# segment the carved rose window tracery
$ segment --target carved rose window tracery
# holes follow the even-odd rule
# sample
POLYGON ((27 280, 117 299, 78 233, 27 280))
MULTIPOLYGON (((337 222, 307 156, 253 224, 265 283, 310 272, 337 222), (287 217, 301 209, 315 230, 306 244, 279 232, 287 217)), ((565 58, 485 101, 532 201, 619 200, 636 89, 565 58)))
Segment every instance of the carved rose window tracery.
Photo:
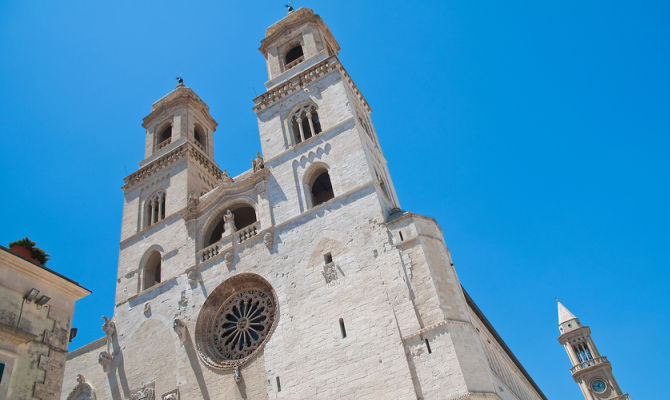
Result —
POLYGON ((200 311, 196 325, 195 339, 199 358, 208 366, 215 369, 230 369, 241 366, 250 360, 261 349, 271 333, 277 318, 277 302, 274 292, 267 281, 258 275, 249 273, 243 273, 230 278, 217 287, 208 297, 200 311))

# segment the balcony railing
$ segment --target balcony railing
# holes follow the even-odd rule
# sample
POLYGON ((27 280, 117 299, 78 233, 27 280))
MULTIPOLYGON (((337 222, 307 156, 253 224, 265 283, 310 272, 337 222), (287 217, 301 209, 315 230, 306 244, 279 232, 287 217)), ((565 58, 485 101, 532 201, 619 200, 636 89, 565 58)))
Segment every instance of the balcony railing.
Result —
POLYGON ((286 63, 285 69, 288 70, 292 68, 300 63, 304 60, 304 55, 303 55, 287 64, 286 63))
POLYGON ((198 257, 198 262, 204 262, 218 255, 234 245, 242 243, 256 236, 260 230, 260 221, 257 221, 249 225, 234 232, 231 241, 231 236, 225 233, 223 237, 218 241, 199 251, 197 255, 198 257))
POLYGON ((602 357, 597 357, 586 361, 579 364, 571 368, 571 373, 573 374, 577 372, 591 367, 597 365, 598 365, 609 362, 605 356, 600 356, 602 357))
POLYGON ((157 145, 157 150, 163 149, 164 148, 171 143, 171 138, 169 138, 164 140, 157 145))

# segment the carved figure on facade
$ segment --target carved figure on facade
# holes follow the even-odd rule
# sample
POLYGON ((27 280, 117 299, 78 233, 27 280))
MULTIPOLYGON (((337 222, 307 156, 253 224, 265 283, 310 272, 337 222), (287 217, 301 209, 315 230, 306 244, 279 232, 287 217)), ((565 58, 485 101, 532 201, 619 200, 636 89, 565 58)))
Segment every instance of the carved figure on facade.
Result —
POLYGON ((232 264, 234 260, 234 256, 232 252, 226 252, 224 256, 224 260, 227 266, 230 267, 232 264))
POLYGON ((116 329, 115 324, 112 320, 103 315, 102 317, 104 322, 102 326, 102 328, 109 340, 116 332, 116 329))
POLYGON ((148 317, 151 315, 151 307, 149 302, 145 303, 143 313, 144 311, 144 315, 148 317))
POLYGON ((181 296, 179 301, 178 302, 179 307, 186 307, 188 303, 188 299, 186 296, 186 292, 185 290, 181 292, 181 296))
POLYGON ((224 221, 224 231, 226 235, 230 234, 236 230, 235 222, 234 219, 234 215, 229 208, 224 215, 223 217, 224 221))
POLYGON ((227 172, 228 171, 224 169, 221 175, 221 180, 222 178, 223 183, 233 183, 234 181, 229 175, 227 172))
POLYGON ((113 357, 109 352, 105 351, 99 353, 98 361, 101 365, 103 368, 104 373, 108 375, 111 373, 113 361, 113 357))
POLYGON ((179 338, 181 343, 185 343, 187 341, 188 337, 188 331, 187 327, 183 321, 179 319, 175 319, 173 323, 173 328, 177 334, 179 338))
POLYGON ((191 286, 195 286, 198 280, 198 274, 197 269, 194 268, 187 273, 187 277, 189 285, 191 286))
POLYGON ((262 169, 264 169, 264 160, 262 156, 261 156, 259 152, 256 153, 256 159, 252 158, 253 173, 254 172, 256 172, 262 169))
POLYGON ((272 232, 266 232, 263 237, 263 242, 267 248, 271 248, 273 246, 274 242, 274 236, 272 232))
POLYGON ((337 279, 338 277, 337 273, 337 269, 334 263, 332 262, 325 264, 323 267, 323 271, 322 273, 326 281, 326 283, 329 283, 337 279))
POLYGON ((83 375, 79 374, 77 377, 78 384, 76 385, 68 396, 66 400, 96 400, 96 395, 94 390, 92 386, 88 383, 83 375))
POLYGON ((199 197, 194 193, 190 193, 187 202, 187 210, 190 214, 191 213, 195 212, 198 206, 199 202, 199 197))

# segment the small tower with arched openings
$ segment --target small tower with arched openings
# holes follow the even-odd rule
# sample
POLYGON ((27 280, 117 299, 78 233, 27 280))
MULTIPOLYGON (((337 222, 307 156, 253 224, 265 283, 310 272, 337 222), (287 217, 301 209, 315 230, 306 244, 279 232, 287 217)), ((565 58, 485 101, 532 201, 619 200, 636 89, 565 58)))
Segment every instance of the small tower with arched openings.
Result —
POLYGON ((579 319, 566 308, 561 302, 557 300, 559 329, 561 333, 558 339, 559 343, 564 347, 572 364, 571 371, 572 377, 579 386, 586 400, 629 400, 629 396, 621 391, 613 374, 611 364, 606 357, 600 354, 591 336, 590 327, 582 325, 579 319))

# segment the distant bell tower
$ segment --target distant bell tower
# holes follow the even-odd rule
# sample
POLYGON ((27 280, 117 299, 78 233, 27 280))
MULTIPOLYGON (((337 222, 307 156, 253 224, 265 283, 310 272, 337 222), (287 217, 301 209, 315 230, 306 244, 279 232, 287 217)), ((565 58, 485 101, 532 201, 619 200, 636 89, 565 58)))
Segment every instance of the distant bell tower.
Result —
POLYGON ((611 365, 605 356, 601 356, 591 336, 590 327, 582 325, 580 321, 564 306, 558 301, 559 329, 561 333, 558 339, 559 343, 564 346, 572 364, 571 373, 573 378, 578 384, 583 393, 586 400, 630 400, 628 394, 623 394, 613 374, 611 365))

